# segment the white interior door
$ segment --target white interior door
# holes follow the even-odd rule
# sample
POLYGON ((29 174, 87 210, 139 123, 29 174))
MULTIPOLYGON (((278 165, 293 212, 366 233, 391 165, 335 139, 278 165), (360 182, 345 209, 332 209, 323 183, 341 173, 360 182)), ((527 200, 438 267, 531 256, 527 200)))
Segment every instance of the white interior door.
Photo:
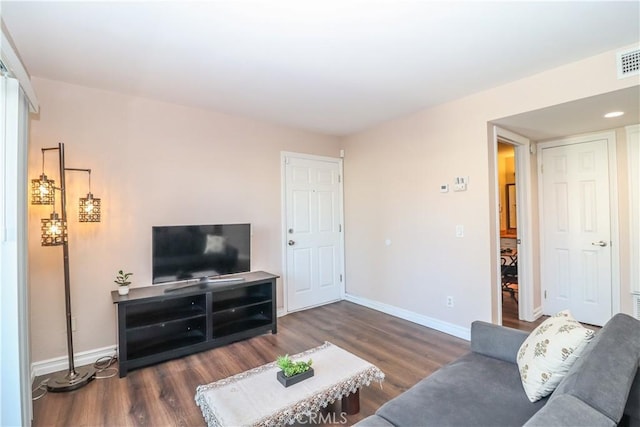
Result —
POLYGON ((608 142, 607 138, 595 138, 578 143, 542 149, 542 174, 543 254, 542 279, 545 314, 552 314, 569 308, 578 321, 602 326, 612 315, 612 270, 609 165, 608 142))
POLYGON ((287 308, 289 312, 340 300, 342 293, 343 256, 342 251, 342 232, 341 163, 340 159, 317 158, 285 156, 285 214, 286 268, 287 308))

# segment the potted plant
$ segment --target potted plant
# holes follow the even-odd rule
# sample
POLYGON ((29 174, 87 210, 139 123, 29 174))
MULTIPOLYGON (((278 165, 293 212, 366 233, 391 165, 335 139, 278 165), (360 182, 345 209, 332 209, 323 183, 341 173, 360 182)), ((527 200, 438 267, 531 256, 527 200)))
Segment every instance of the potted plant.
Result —
POLYGON ((118 291, 119 295, 127 295, 129 291, 129 286, 132 282, 128 281, 129 277, 133 275, 133 273, 124 273, 123 270, 119 270, 118 274, 114 281, 118 286, 118 291))
POLYGON ((276 361, 277 365, 281 370, 277 372, 277 378, 280 383, 286 387, 288 387, 310 377, 314 376, 314 370, 311 368, 312 362, 311 358, 307 361, 292 361, 288 354, 284 356, 279 356, 276 361))

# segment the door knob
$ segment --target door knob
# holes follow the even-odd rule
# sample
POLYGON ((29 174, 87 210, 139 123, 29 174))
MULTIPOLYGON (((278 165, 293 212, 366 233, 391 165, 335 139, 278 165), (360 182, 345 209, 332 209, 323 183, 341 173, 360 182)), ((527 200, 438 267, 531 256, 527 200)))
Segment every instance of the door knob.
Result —
POLYGON ((288 243, 289 246, 293 246, 295 243, 295 241, 291 240, 289 240, 288 243))
POLYGON ((592 242, 592 245, 597 246, 603 247, 607 246, 607 242, 600 240, 602 241, 592 242))

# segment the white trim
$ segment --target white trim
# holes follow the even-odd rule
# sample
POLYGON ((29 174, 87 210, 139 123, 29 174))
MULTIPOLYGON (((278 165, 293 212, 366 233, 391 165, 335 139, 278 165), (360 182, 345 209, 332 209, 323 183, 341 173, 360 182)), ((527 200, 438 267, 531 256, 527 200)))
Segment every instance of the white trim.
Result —
POLYGON ((500 206, 501 202, 500 195, 499 183, 498 144, 497 126, 493 126, 493 136, 490 142, 490 151, 489 155, 490 161, 490 166, 493 170, 493 183, 494 189, 493 206, 495 214, 494 223, 494 232, 490 243, 490 261, 493 272, 491 280, 495 281, 494 285, 495 298, 492 305, 492 314, 495 313, 495 320, 497 325, 503 325, 501 275, 500 244, 501 240, 500 233, 501 228, 500 224, 501 218, 500 206))
MULTIPOLYGON (((618 211, 618 188, 617 181, 618 177, 617 164, 616 134, 613 130, 577 135, 537 144, 540 150, 592 141, 596 139, 603 139, 607 140, 609 170, 610 228, 611 254, 611 315, 620 312, 620 241, 618 211)), ((538 199, 540 232, 540 266, 542 291, 546 290, 542 280, 544 269, 544 249, 545 245, 544 238, 545 227, 544 223, 543 176, 539 172, 538 177, 538 199)), ((543 157, 541 153, 538 157, 538 170, 541 170, 543 157)), ((543 313, 548 311, 545 307, 545 302, 543 298, 542 303, 543 313)))
POLYGON ((631 284, 630 288, 632 292, 640 292, 640 124, 625 127, 627 144, 628 170, 629 200, 630 230, 630 246, 629 250, 630 278, 631 284))
MULTIPOLYGON (((58 357, 32 363, 31 366, 32 378, 43 375, 64 370, 68 370, 68 355, 58 357)), ((93 364, 100 358, 113 356, 117 354, 117 348, 114 344, 110 346, 81 352, 74 353, 74 364, 77 366, 81 366, 93 364)))
MULTIPOLYGON (((494 125, 494 157, 497 156, 497 143, 499 138, 513 144, 515 151, 515 164, 517 196, 517 230, 518 242, 519 319, 527 321, 533 321, 537 319, 534 308, 533 251, 533 234, 531 183, 530 151, 531 141, 522 136, 494 125)), ((502 295, 500 279, 500 261, 499 245, 497 245, 497 252, 492 255, 492 263, 498 271, 496 284, 498 291, 497 307, 501 307, 502 295)), ((497 237, 499 243, 500 219, 499 212, 497 212, 497 237)), ((501 308, 498 312, 501 325, 502 316, 501 308)), ((498 200, 500 188, 495 198, 498 200)), ((498 201, 494 205, 498 211, 498 201)), ((498 173, 497 163, 495 173, 498 173)), ((496 176, 496 186, 498 181, 496 176)))
POLYGON ((28 122, 29 108, 28 103, 18 79, 0 74, 0 121, 2 122, 0 134, 0 228, 0 324, 0 424, 19 425, 30 425, 32 418, 32 406, 30 380, 29 314, 27 273, 28 269, 27 232, 27 181, 28 122))
POLYGON ((281 231, 280 235, 282 236, 281 241, 282 273, 281 280, 283 292, 283 306, 281 310, 286 314, 288 310, 287 273, 287 255, 286 240, 287 242, 286 233, 287 228, 286 193, 286 162, 287 152, 281 152, 280 156, 281 176, 281 231))
POLYGON ((289 312, 288 305, 287 272, 287 239, 286 184, 286 165, 287 157, 310 160, 331 162, 338 164, 340 178, 339 187, 340 217, 340 222, 342 226, 342 230, 340 233, 339 243, 341 254, 341 260, 342 280, 340 288, 340 298, 344 300, 346 292, 345 253, 345 237, 344 204, 344 176, 343 159, 334 157, 300 153, 285 151, 281 151, 280 161, 281 169, 281 237, 282 268, 283 302, 284 306, 282 309, 285 314, 289 312))
POLYGON ((534 318, 537 319, 544 315, 543 314, 542 306, 537 306, 539 307, 535 307, 533 313, 534 318))
POLYGON ((34 90, 31 84, 30 78, 26 70, 19 57, 13 49, 8 37, 5 33, 4 25, 2 27, 0 45, 0 59, 12 75, 14 77, 18 80, 29 102, 30 110, 36 114, 39 110, 39 104, 34 90))
POLYGON ((345 300, 366 307, 421 325, 428 327, 453 336, 469 341, 470 339, 470 328, 466 328, 426 316, 404 309, 387 304, 350 294, 345 294, 345 300))

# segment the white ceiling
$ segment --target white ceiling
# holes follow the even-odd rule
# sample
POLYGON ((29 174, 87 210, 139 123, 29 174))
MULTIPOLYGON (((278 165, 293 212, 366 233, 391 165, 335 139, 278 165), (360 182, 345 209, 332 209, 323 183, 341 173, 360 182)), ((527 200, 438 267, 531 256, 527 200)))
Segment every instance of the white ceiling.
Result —
POLYGON ((619 90, 550 107, 504 118, 494 121, 495 124, 538 142, 566 136, 617 128, 640 123, 640 85, 625 89, 619 90), (622 111, 625 115, 615 118, 605 118, 604 114, 615 111, 622 111))
POLYGON ((382 122, 640 40, 640 2, 524 2, 462 2, 394 0, 252 1, 237 0, 200 2, 21 2, 1 1, 1 15, 31 75, 261 119, 333 135, 351 134, 382 122))

